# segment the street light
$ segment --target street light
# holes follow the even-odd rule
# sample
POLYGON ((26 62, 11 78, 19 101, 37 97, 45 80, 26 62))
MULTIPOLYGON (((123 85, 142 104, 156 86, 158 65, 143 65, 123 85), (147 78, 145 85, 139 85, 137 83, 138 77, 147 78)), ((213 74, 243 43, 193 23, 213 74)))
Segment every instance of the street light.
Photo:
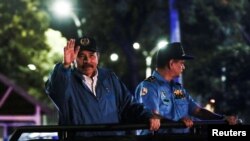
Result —
MULTIPOLYGON (((160 40, 162 41, 159 41, 157 45, 150 51, 143 50, 142 53, 145 58, 146 68, 146 78, 150 76, 151 76, 152 72, 151 66, 152 62, 153 55, 159 50, 157 49, 160 49, 166 47, 166 45, 169 43, 165 40, 160 40)), ((136 42, 133 44, 133 48, 137 50, 141 49, 140 48, 140 44, 136 42)))
POLYGON ((114 53, 113 52, 110 56, 110 60, 113 62, 116 62, 119 58, 118 54, 114 53))
POLYGON ((78 37, 82 37, 82 31, 80 27, 81 27, 81 22, 74 12, 73 13, 71 5, 68 1, 62 0, 60 1, 56 1, 53 6, 53 11, 60 16, 68 16, 72 17, 73 21, 74 21, 75 25, 77 28, 77 33, 78 37))

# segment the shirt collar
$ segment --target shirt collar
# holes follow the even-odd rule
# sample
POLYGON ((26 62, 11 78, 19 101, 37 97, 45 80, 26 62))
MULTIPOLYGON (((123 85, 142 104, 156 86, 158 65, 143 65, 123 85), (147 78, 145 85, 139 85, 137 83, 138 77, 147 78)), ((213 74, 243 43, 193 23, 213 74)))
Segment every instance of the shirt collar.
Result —
POLYGON ((95 81, 97 80, 98 74, 98 70, 96 70, 96 74, 92 77, 88 77, 88 76, 83 74, 84 81, 91 79, 95 81))
POLYGON ((158 80, 164 83, 170 83, 168 84, 175 83, 179 83, 178 80, 175 79, 170 81, 165 80, 159 73, 157 70, 154 70, 152 74, 152 76, 153 76, 158 80))
POLYGON ((154 76, 157 80, 165 82, 169 82, 167 81, 160 75, 158 71, 154 70, 152 74, 152 76, 154 76))

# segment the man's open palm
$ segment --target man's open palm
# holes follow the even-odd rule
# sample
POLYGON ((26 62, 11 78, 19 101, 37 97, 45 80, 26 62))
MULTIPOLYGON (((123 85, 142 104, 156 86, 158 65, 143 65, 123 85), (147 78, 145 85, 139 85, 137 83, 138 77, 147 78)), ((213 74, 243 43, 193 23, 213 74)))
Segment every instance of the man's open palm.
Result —
POLYGON ((78 45, 76 49, 75 48, 75 41, 74 39, 70 39, 67 43, 66 47, 64 47, 64 60, 63 64, 64 62, 64 67, 67 68, 71 65, 71 64, 76 58, 80 48, 78 45))

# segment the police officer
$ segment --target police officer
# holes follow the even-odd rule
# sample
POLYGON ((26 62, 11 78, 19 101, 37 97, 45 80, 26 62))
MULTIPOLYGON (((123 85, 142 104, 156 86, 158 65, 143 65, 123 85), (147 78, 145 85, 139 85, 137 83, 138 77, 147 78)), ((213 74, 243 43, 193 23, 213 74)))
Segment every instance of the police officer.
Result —
MULTIPOLYGON (((46 92, 53 102, 58 110, 59 116, 59 125, 85 125, 98 124, 119 123, 133 120, 136 122, 148 122, 150 125, 149 129, 153 131, 158 130, 160 125, 160 120, 153 116, 152 112, 146 111, 140 103, 133 103, 132 96, 126 87, 118 78, 115 73, 107 69, 98 67, 100 52, 100 48, 97 47, 96 42, 92 37, 85 36, 76 40, 71 38, 67 43, 66 47, 64 47, 64 55, 63 62, 56 64, 46 84, 46 92)), ((105 135, 119 135, 123 133, 119 132, 100 132, 82 133, 83 132, 72 135, 70 137, 105 135)))
MULTIPOLYGON (((159 114, 165 118, 175 121, 181 121, 188 127, 193 127, 193 121, 191 116, 201 119, 205 119, 207 120, 212 119, 216 120, 222 119, 225 117, 219 114, 213 113, 205 109, 198 105, 177 80, 177 79, 185 69, 185 60, 190 60, 195 57, 185 54, 184 50, 180 42, 169 43, 166 48, 159 49, 157 53, 156 64, 156 68, 153 72, 151 76, 140 83, 137 87, 135 92, 137 101, 144 104, 147 108, 149 108, 154 112, 159 114)), ((231 124, 236 124, 236 117, 232 116, 229 116, 225 119, 231 124)), ((188 132, 188 129, 180 129, 182 130, 174 129, 173 128, 172 132, 184 133, 188 132)), ((164 131, 162 130, 158 132, 167 132, 166 130, 164 131)), ((145 134, 145 130, 142 134, 145 134)))

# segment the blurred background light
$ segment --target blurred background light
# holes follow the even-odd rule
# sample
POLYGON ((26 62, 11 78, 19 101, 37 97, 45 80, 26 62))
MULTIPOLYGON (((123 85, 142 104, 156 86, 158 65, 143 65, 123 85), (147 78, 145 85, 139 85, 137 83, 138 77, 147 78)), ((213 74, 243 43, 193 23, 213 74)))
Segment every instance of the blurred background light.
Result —
POLYGON ((119 58, 118 54, 114 53, 113 52, 110 56, 110 60, 113 62, 116 62, 119 58))
POLYGON ((139 50, 140 48, 140 44, 137 42, 136 41, 133 45, 133 47, 135 50, 139 50))
POLYGON ((53 10, 57 15, 62 16, 69 16, 72 11, 71 5, 68 1, 62 0, 58 1, 56 1, 53 5, 53 10))
POLYGON ((36 66, 33 64, 29 64, 27 65, 30 70, 36 70, 36 66))

